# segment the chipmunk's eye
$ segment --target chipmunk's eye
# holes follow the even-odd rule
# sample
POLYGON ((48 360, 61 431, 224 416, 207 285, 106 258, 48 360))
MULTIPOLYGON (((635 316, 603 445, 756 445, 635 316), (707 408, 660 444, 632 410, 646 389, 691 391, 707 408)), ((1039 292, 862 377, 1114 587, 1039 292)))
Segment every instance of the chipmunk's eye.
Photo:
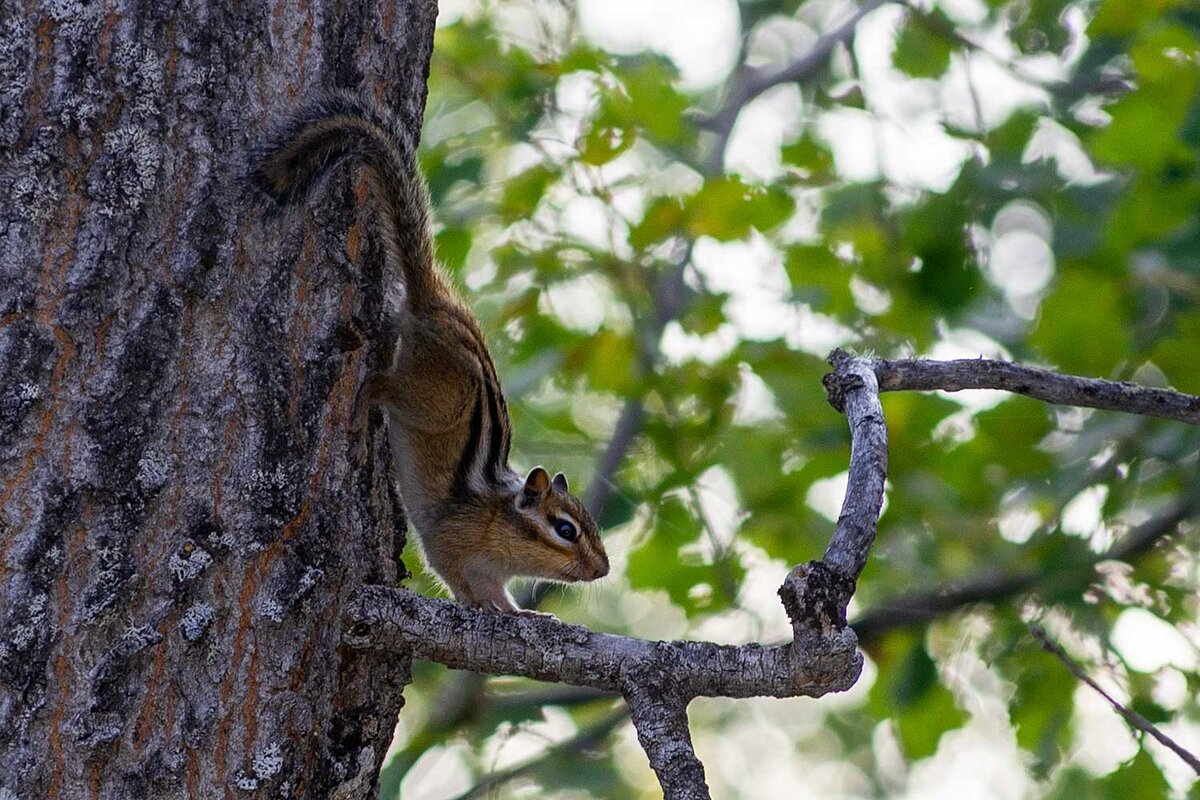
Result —
POLYGON ((576 526, 570 521, 556 518, 552 518, 551 523, 557 535, 564 540, 568 542, 575 542, 578 537, 578 532, 576 526))

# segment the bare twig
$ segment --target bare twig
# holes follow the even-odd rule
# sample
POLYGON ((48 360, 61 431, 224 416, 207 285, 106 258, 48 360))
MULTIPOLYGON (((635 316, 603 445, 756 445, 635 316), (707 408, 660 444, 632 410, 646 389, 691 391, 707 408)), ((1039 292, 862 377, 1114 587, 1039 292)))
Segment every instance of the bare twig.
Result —
POLYGON ((1147 734, 1179 756, 1196 774, 1200 776, 1200 759, 1184 748, 1138 712, 1128 708, 1115 699, 1084 671, 1082 667, 1069 656, 1062 647, 1052 640, 1041 626, 1031 624, 1030 629, 1032 634, 1040 643, 1043 649, 1055 656, 1073 675, 1103 697, 1131 728, 1147 734))
MULTIPOLYGON (((637 347, 637 377, 642 380, 652 372, 660 357, 660 342, 666 326, 681 313, 686 306, 689 291, 683 279, 690 261, 694 243, 689 241, 681 249, 670 270, 662 276, 654 292, 652 311, 639 327, 637 347)), ((645 418, 645 407, 641 396, 628 398, 622 409, 612 436, 598 462, 595 474, 585 493, 585 503, 593 515, 598 518, 602 515, 613 490, 615 474, 640 430, 645 418)))
POLYGON ((644 403, 640 397, 634 397, 627 400, 622 408, 609 442, 598 461, 593 478, 586 490, 583 498, 585 505, 596 519, 603 514, 612 495, 616 473, 641 428, 645 415, 644 403))
POLYGON ((745 106, 764 92, 776 86, 805 79, 824 67, 836 47, 851 38, 862 18, 879 7, 894 0, 867 0, 844 21, 820 37, 807 52, 790 63, 775 70, 760 70, 743 64, 738 67, 720 108, 714 114, 696 118, 697 125, 714 132, 716 140, 705 163, 707 174, 717 174, 722 171, 725 149, 737 118, 745 106))
POLYGON ((515 693, 494 692, 485 700, 488 710, 502 710, 515 709, 524 711, 545 706, 574 706, 592 703, 599 700, 611 700, 618 697, 618 693, 582 687, 562 686, 549 686, 544 688, 515 693))
POLYGON ((992 389, 1008 391, 1051 403, 1086 407, 1172 419, 1194 425, 1200 425, 1200 397, 1171 390, 1149 387, 1126 381, 1113 381, 1058 374, 1047 369, 982 358, 945 361, 918 359, 887 360, 873 358, 871 365, 878 379, 880 391, 917 390, 957 391, 967 389, 992 389))
POLYGON ((1107 551, 1072 567, 1060 568, 1051 575, 1030 569, 1007 573, 992 571, 958 583, 902 595, 866 612, 850 624, 861 642, 868 642, 897 627, 925 623, 972 604, 984 602, 1000 602, 1040 588, 1059 588, 1065 585, 1086 585, 1094 576, 1097 565, 1110 560, 1129 561, 1147 551, 1158 541, 1178 530, 1178 524, 1194 515, 1198 505, 1191 495, 1185 495, 1182 499, 1170 505, 1149 520, 1133 528, 1107 551))
POLYGON ((595 723, 586 727, 573 736, 548 748, 543 752, 521 763, 507 769, 495 771, 484 776, 470 789, 457 797, 456 800, 470 800, 483 795, 513 780, 536 770, 551 760, 556 760, 574 753, 596 747, 605 741, 609 735, 629 718, 629 708, 623 705, 621 707, 595 723))

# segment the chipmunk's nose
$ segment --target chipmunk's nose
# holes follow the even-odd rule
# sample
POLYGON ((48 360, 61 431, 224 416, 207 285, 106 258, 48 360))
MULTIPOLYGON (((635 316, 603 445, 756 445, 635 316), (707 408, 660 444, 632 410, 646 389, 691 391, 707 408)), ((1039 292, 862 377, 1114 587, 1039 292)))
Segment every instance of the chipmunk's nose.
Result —
POLYGON ((606 554, 601 556, 599 562, 593 567, 591 580, 595 580, 604 577, 609 573, 610 567, 607 555, 606 554))

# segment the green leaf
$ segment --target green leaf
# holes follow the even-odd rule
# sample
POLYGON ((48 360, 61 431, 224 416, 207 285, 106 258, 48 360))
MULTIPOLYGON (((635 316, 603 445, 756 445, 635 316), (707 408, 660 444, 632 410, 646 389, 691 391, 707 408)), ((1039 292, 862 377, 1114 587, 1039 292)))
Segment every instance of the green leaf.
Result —
POLYGON ((452 272, 460 271, 470 250, 472 243, 472 235, 469 228, 446 227, 437 233, 435 247, 438 259, 452 272))
POLYGON ((504 219, 509 222, 527 218, 531 216, 549 186, 558 175, 555 171, 542 164, 538 164, 513 177, 506 182, 498 210, 504 219))
POLYGON ((954 31, 954 25, 941 11, 935 11, 930 14, 908 20, 897 38, 893 62, 898 69, 913 77, 920 78, 938 78, 949 68, 951 50, 950 39, 944 34, 936 31, 954 31))
POLYGON ((1108 281, 1101 281, 1083 273, 1073 271, 1062 275, 1056 287, 1043 303, 1038 326, 1030 338, 1032 344, 1040 349, 1051 363, 1068 372, 1090 377, 1108 377, 1117 364, 1128 358, 1131 341, 1124 321, 1126 317, 1121 288, 1108 281))
POLYGON ((817 310, 843 317, 856 314, 857 310, 850 288, 850 280, 853 275, 852 269, 836 257, 825 245, 794 245, 788 248, 785 255, 785 267, 792 284, 796 299, 808 304, 817 310))
POLYGON ((1088 29, 1089 36, 1108 35, 1122 35, 1132 32, 1161 17, 1164 12, 1178 5, 1181 0, 1140 0, 1134 3, 1127 0, 1103 0, 1088 29))
POLYGON ((607 330, 602 330, 582 340, 568 351, 565 366, 573 375, 582 372, 587 376, 590 386, 595 390, 624 396, 634 390, 634 361, 636 349, 630 336, 607 330))
POLYGON ((632 131, 617 127, 606 126, 592 128, 584 139, 579 154, 582 161, 595 166, 603 165, 613 160, 631 147, 636 139, 635 135, 632 131))
POLYGON ((659 144, 674 145, 682 142, 692 129, 683 119, 690 101, 674 87, 676 71, 671 61, 662 57, 643 57, 628 60, 613 72, 621 87, 608 88, 602 92, 599 120, 603 123, 635 131, 659 144))
POLYGON ((714 610, 727 605, 732 599, 717 591, 697 593, 696 588, 717 587, 728 579, 736 586, 742 572, 736 561, 729 559, 719 564, 705 564, 693 550, 703 533, 703 529, 686 504, 677 494, 665 498, 658 506, 652 533, 645 543, 631 555, 628 570, 629 583, 636 589, 664 589, 674 603, 690 611, 714 610))
POLYGON ((1200 342, 1200 315, 1175 319, 1174 328, 1156 343, 1151 353, 1151 359, 1166 375, 1172 387, 1185 392, 1196 394, 1200 393, 1200 371, 1195 368, 1197 342, 1200 342))
POLYGON ((1105 792, 1104 796, 1113 800, 1157 800, 1168 796, 1170 787, 1152 758, 1144 749, 1140 749, 1135 757, 1105 779, 1103 785, 1105 792))
POLYGON ((626 524, 633 518, 638 506, 637 499, 637 492, 631 487, 620 485, 611 491, 604 505, 602 513, 597 521, 602 530, 606 530, 626 524))
POLYGON ((1044 652, 1021 648, 1013 656, 1013 670, 1016 675, 1017 688, 1009 704, 1011 721, 1016 729, 1018 745, 1036 755, 1037 773, 1044 776, 1057 766, 1066 751, 1068 728, 1073 707, 1073 698, 1077 682, 1056 658, 1044 652))
POLYGON ((720 177, 706 180, 702 189, 687 201, 688 230, 695 236, 709 236, 721 241, 740 239, 747 235, 752 226, 763 232, 773 229, 791 216, 795 206, 790 194, 778 187, 760 187, 747 185, 738 177, 720 177))
POLYGON ((643 249, 678 232, 684 223, 686 216, 683 200, 673 197, 661 197, 654 200, 648 207, 641 221, 630 231, 630 243, 634 248, 643 249))
POLYGON ((936 667, 918 637, 908 634, 896 634, 886 638, 876 656, 880 675, 871 691, 870 705, 879 715, 892 717, 905 754, 912 759, 928 757, 934 753, 943 733, 961 726, 967 717, 956 705, 952 694, 939 681, 936 667))
POLYGON ((836 176, 834 160, 831 151, 812 135, 810 128, 802 136, 792 143, 782 146, 781 155, 783 163, 796 167, 803 171, 809 183, 822 184, 832 181, 836 176))
POLYGON ((935 302, 940 308, 950 311, 962 308, 985 287, 985 283, 972 254, 967 245, 967 205, 960 193, 948 193, 932 197, 925 203, 915 208, 904 220, 903 241, 906 250, 919 260, 919 270, 907 273, 919 294, 935 302))

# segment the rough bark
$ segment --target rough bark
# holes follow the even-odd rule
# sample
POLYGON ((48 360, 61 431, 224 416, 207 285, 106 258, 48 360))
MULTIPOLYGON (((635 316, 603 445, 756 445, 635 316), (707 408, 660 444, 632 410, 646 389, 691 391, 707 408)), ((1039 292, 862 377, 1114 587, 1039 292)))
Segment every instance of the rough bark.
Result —
POLYGON ((818 696, 852 687, 862 667, 853 636, 844 626, 808 642, 802 650, 790 645, 767 647, 757 644, 735 646, 699 641, 658 642, 592 631, 585 627, 567 624, 550 615, 522 616, 497 615, 394 587, 366 586, 346 608, 346 642, 353 647, 382 650, 482 673, 520 676, 627 694, 634 683, 670 684, 673 693, 687 701, 697 696, 742 697, 818 696))
POLYGON ((0 0, 0 797, 371 797, 407 680, 407 659, 341 646, 342 607, 359 585, 395 583, 404 539, 400 509, 383 471, 357 477, 346 465, 345 433, 356 386, 381 356, 377 318, 385 275, 357 211, 352 181, 342 180, 323 207, 266 220, 242 180, 251 148, 300 99, 319 88, 361 88, 394 108, 414 135, 420 130, 436 6, 433 0, 311 0, 298 6, 255 3, 23 3, 0 0))
POLYGON ((959 391, 969 389, 990 389, 1007 391, 1047 402, 1166 418, 1200 426, 1200 397, 1162 388, 1149 387, 1126 381, 1115 381, 1059 374, 1042 368, 1009 362, 981 358, 944 361, 920 359, 871 359, 871 366, 877 377, 880 391, 919 390, 959 391))

